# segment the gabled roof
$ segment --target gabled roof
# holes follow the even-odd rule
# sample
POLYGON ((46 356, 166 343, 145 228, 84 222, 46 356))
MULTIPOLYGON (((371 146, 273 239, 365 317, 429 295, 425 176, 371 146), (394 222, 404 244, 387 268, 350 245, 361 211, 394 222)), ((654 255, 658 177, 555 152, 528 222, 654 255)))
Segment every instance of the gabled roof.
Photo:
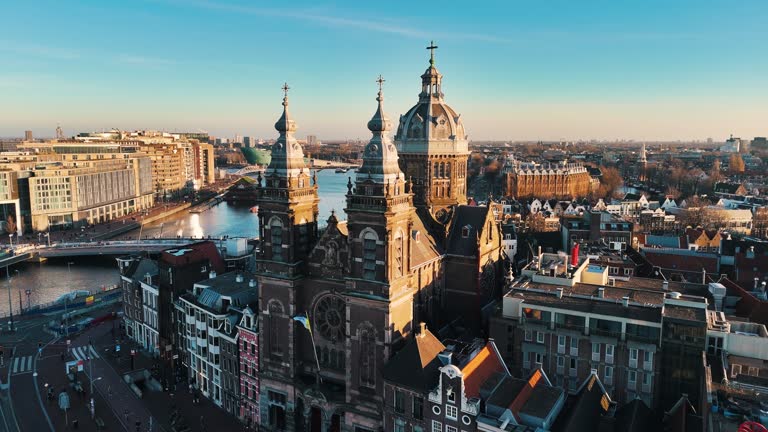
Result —
POLYGON ((493 216, 489 206, 458 206, 452 219, 447 242, 447 253, 452 255, 473 256, 477 254, 477 240, 482 234, 487 222, 488 218, 493 216), (469 227, 469 235, 465 238, 462 231, 464 227, 469 227))
POLYGON ((602 417, 608 410, 612 402, 597 375, 593 372, 582 385, 570 401, 570 403, 565 412, 560 415, 551 430, 558 432, 572 432, 593 431, 598 430, 602 417))
POLYGON ((423 392, 429 392, 437 381, 441 364, 437 355, 446 348, 425 326, 421 331, 387 362, 383 369, 384 379, 400 386, 409 388, 423 392))
POLYGON ((614 431, 619 432, 638 432, 655 431, 660 430, 661 425, 653 411, 640 399, 635 399, 618 408, 615 415, 614 431))
POLYGON ((667 413, 665 413, 663 422, 665 431, 672 432, 695 432, 703 430, 702 418, 698 416, 693 405, 684 394, 667 413))
POLYGON ((157 261, 150 259, 146 258, 142 258, 138 260, 134 260, 126 271, 125 276, 131 279, 143 279, 146 274, 149 274, 150 276, 154 276, 158 274, 158 268, 157 261))
POLYGON ((225 271, 226 267, 217 247, 212 241, 203 241, 178 247, 167 249, 162 252, 159 261, 162 263, 166 263, 172 266, 183 266, 189 264, 201 262, 208 260, 215 271, 221 273, 225 271))
POLYGON ((495 374, 504 373, 508 375, 509 373, 493 342, 489 340, 484 347, 465 365, 461 369, 463 374, 465 389, 465 393, 468 398, 479 397, 481 386, 495 374))
POLYGON ((718 274, 718 259, 715 255, 696 254, 692 254, 682 248, 683 253, 678 254, 674 253, 666 253, 661 251, 650 249, 643 249, 644 256, 648 262, 654 266, 667 270, 673 270, 687 272, 702 272, 702 268, 706 270, 708 274, 718 274))

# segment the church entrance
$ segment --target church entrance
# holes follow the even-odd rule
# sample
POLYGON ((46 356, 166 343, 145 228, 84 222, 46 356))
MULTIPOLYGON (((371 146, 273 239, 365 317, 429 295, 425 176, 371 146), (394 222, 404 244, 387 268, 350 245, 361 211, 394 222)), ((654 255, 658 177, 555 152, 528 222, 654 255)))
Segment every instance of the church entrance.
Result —
POLYGON ((323 418, 321 409, 317 407, 312 407, 310 413, 310 432, 323 432, 322 427, 323 418))

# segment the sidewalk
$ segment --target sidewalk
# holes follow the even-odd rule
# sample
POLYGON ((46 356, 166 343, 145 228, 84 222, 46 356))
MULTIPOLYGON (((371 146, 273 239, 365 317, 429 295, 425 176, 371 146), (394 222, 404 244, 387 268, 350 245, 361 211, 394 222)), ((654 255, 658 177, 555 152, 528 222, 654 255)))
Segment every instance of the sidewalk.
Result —
MULTIPOLYGON (((245 426, 234 417, 202 396, 198 404, 194 404, 186 382, 178 383, 175 393, 172 388, 167 392, 146 391, 140 399, 131 392, 126 384, 120 381, 121 386, 112 383, 113 397, 109 399, 115 404, 118 399, 116 388, 126 389, 128 393, 122 396, 130 396, 130 400, 124 402, 133 407, 136 403, 145 409, 143 416, 147 419, 151 413, 154 423, 154 431, 171 431, 171 414, 175 407, 191 432, 232 431, 246 431, 245 426)), ((134 344, 125 339, 121 343, 121 354, 119 358, 105 352, 105 349, 114 350, 114 342, 109 325, 102 325, 83 333, 83 338, 93 337, 93 342, 106 362, 101 362, 104 366, 113 370, 113 375, 122 378, 122 374, 130 372, 130 350, 135 349, 137 353, 134 359, 134 370, 146 369, 150 370, 156 361, 141 353, 134 344)), ((106 378, 95 383, 99 389, 105 393, 108 384, 106 378)), ((104 375, 98 375, 96 366, 100 362, 94 362, 94 376, 105 376, 109 373, 100 368, 104 375)), ((125 398, 121 398, 119 404, 122 408, 125 398)), ((141 423, 146 431, 147 420, 141 423)), ((138 408, 130 408, 131 411, 140 412, 138 408)))

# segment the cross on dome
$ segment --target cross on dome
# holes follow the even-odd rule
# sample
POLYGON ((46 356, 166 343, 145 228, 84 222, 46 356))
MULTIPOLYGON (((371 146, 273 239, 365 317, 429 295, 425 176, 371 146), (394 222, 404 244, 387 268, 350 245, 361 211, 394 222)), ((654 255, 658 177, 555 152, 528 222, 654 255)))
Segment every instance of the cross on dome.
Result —
POLYGON ((430 65, 434 65, 434 50, 438 48, 439 47, 435 45, 434 41, 431 41, 429 46, 425 48, 431 51, 430 56, 430 65))

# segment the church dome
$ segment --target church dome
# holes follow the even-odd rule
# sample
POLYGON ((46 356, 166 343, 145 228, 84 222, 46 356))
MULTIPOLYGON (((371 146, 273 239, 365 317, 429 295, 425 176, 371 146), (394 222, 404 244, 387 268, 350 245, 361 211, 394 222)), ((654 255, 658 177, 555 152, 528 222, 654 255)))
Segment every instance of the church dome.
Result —
POLYGON ((467 135, 460 115, 445 102, 441 87, 442 76, 434 64, 434 46, 430 46, 432 53, 430 60, 430 65, 422 75, 422 90, 419 96, 419 101, 403 115, 401 115, 395 139, 399 153, 421 153, 432 154, 449 153, 453 154, 460 153, 468 154, 467 135))

